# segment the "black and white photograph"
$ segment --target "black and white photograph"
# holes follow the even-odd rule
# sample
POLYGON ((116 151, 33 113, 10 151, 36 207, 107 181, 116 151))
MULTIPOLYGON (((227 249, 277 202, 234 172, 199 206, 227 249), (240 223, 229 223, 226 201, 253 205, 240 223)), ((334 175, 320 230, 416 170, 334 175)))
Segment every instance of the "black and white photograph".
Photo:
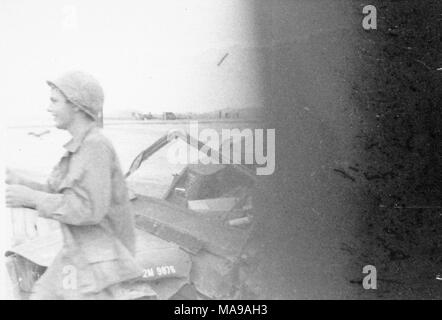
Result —
POLYGON ((0 101, 1 105, 0 200, 0 300, 177 300, 165 313, 166 318, 183 316, 272 315, 270 300, 442 300, 442 2, 437 0, 126 0, 40 0, 0 0, 0 101), (217 308, 191 303, 218 300, 217 308))

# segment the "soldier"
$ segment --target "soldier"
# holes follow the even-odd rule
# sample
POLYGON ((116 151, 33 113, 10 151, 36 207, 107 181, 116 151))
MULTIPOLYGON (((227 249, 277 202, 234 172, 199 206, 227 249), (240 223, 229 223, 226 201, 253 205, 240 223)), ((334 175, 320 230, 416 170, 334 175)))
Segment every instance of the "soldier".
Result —
POLYGON ((55 167, 45 185, 34 182, 11 172, 7 173, 6 203, 8 207, 26 207, 35 208, 41 217, 58 220, 61 225, 63 236, 63 248, 43 275, 34 286, 31 299, 103 299, 114 298, 114 293, 119 283, 142 276, 142 271, 135 262, 134 256, 135 246, 134 219, 130 211, 127 187, 114 149, 110 141, 103 136, 99 128, 104 98, 103 90, 97 80, 90 75, 82 72, 69 72, 56 80, 47 82, 51 89, 50 105, 48 110, 53 116, 56 128, 69 131, 72 138, 64 147, 67 151, 55 167), (75 276, 75 281, 65 281, 67 276, 75 276))

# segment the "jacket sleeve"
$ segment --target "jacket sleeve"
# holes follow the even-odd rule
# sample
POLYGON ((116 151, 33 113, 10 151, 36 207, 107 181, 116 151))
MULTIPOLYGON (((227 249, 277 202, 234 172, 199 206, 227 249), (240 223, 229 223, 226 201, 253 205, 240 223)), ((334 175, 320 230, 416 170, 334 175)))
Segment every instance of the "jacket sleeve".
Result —
POLYGON ((49 192, 50 190, 48 185, 47 184, 37 182, 26 178, 22 178, 21 183, 19 184, 21 184, 35 190, 45 192, 49 192))
POLYGON ((113 158, 113 151, 105 143, 98 141, 85 141, 71 160, 68 173, 58 189, 56 193, 41 193, 36 202, 36 208, 42 217, 54 219, 66 224, 79 225, 87 225, 98 224, 108 213, 110 208, 112 191, 111 187, 113 158))

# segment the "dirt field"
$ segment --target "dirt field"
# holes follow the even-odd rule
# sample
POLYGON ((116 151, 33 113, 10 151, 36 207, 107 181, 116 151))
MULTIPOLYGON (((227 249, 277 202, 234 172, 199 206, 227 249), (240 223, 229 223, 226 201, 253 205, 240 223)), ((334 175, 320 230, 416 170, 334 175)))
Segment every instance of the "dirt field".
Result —
MULTIPOLYGON (((22 127, 10 128, 5 135, 8 142, 6 164, 11 167, 27 171, 38 180, 44 180, 65 150, 61 147, 70 139, 67 133, 49 126, 40 126, 36 127, 22 127), (39 137, 35 136, 41 134, 44 134, 39 137)), ((113 142, 124 172, 128 170, 132 162, 138 154, 168 132, 172 130, 180 130, 189 131, 189 121, 110 121, 105 123, 103 133, 113 142)), ((168 145, 162 150, 157 153, 131 177, 130 181, 144 184, 147 191, 142 192, 154 196, 160 196, 165 192, 164 188, 169 185, 172 179, 172 174, 180 171, 185 166, 171 163, 167 158, 168 145)), ((237 128, 241 130, 246 127, 251 128, 259 126, 255 123, 248 123, 237 121, 199 121, 198 126, 199 130, 210 128, 219 132, 223 129, 237 128)))

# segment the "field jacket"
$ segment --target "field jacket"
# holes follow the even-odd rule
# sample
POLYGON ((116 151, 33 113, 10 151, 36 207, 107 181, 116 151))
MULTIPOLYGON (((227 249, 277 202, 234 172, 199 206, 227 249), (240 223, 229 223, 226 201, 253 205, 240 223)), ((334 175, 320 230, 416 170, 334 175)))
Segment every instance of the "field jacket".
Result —
POLYGON ((117 156, 111 143, 96 126, 92 125, 84 130, 82 134, 68 142, 65 146, 66 152, 54 169, 48 180, 48 192, 39 197, 36 208, 41 217, 58 220, 61 224, 64 241, 63 248, 47 271, 42 280, 47 285, 58 287, 52 289, 63 292, 66 277, 70 269, 75 271, 75 289, 84 293, 98 292, 114 284, 140 276, 142 271, 135 262, 135 237, 134 218, 131 212, 126 183, 117 156))

